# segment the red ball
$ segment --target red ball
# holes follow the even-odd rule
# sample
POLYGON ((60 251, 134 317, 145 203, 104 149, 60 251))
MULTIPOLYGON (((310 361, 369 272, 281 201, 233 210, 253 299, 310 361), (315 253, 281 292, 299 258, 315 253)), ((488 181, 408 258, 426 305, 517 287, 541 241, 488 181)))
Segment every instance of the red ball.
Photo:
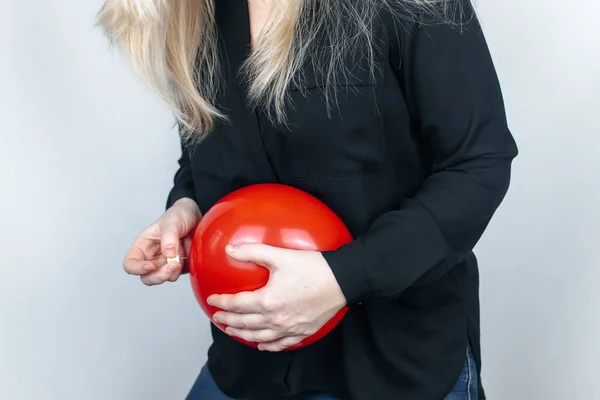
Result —
MULTIPOLYGON (((229 244, 258 243, 289 249, 322 251, 335 250, 351 241, 352 237, 346 226, 337 215, 322 202, 310 194, 289 186, 278 184, 257 184, 234 191, 220 200, 204 215, 195 232, 189 256, 190 275, 192 287, 197 300, 203 310, 210 319, 218 309, 207 304, 206 299, 213 294, 233 294, 245 291, 254 291, 266 285, 269 279, 269 270, 256 264, 238 262, 227 255, 224 248, 229 244)), ((292 350, 307 346, 326 336, 342 320, 348 309, 344 307, 316 333, 287 350, 292 350)), ((233 338, 255 349, 259 344, 246 342, 241 338, 233 338)), ((225 331, 226 326, 213 322, 220 330, 225 331)))

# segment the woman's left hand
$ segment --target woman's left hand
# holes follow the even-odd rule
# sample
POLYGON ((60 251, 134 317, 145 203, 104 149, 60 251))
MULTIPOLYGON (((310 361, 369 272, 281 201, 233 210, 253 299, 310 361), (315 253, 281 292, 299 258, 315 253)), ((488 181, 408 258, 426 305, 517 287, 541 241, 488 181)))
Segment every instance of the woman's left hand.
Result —
POLYGON ((259 350, 277 352, 295 345, 315 333, 341 309, 346 305, 346 300, 328 264, 320 252, 282 249, 261 244, 245 244, 236 246, 228 246, 227 251, 230 257, 243 262, 251 262, 270 269, 270 278, 268 284, 257 291, 240 293, 233 295, 213 295, 208 298, 209 304, 222 310, 213 315, 213 321, 229 326, 226 331, 229 335, 236 336, 248 342, 259 342, 259 350))

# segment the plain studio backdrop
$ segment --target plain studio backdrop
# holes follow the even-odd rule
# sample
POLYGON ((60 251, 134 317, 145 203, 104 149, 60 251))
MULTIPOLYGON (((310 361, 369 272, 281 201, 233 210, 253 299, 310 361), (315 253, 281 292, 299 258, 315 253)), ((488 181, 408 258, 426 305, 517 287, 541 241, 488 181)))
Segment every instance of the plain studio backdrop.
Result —
MULTIPOLYGON (((210 340, 208 323, 194 299, 187 276, 175 283, 149 289, 122 271, 122 257, 137 233, 162 213, 180 151, 169 111, 141 86, 122 59, 92 24, 102 1, 34 0, 0 0, 0 253, 0 400, 167 400, 183 399, 206 357, 210 340)), ((600 211, 600 128, 597 123, 600 112, 600 3, 596 0, 478 0, 478 7, 504 91, 510 124, 520 149, 509 194, 477 248, 480 264, 485 387, 491 400, 547 400, 600 399, 600 294, 600 211)))

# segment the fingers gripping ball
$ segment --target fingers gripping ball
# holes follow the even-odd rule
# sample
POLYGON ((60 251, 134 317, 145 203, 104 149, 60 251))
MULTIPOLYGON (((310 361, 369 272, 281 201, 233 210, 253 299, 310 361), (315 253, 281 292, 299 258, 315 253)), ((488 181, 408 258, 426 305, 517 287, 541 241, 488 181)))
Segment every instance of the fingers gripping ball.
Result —
MULTIPOLYGON (((264 267, 254 264, 235 261, 226 254, 225 247, 229 244, 260 243, 287 249, 324 251, 335 250, 351 241, 352 237, 346 226, 336 214, 317 198, 296 188, 278 184, 259 184, 240 189, 229 194, 214 205, 203 217, 195 232, 189 257, 191 283, 196 298, 206 315, 210 318, 219 310, 207 304, 206 299, 213 294, 232 294, 259 289, 266 285, 269 279, 269 271, 264 267)), ((326 336, 343 319, 348 307, 344 307, 316 333, 290 349, 296 349, 307 346, 326 336)), ((259 344, 247 342, 234 336, 237 341, 256 348, 259 344)), ((218 328, 225 332, 226 327, 213 321, 218 328)))

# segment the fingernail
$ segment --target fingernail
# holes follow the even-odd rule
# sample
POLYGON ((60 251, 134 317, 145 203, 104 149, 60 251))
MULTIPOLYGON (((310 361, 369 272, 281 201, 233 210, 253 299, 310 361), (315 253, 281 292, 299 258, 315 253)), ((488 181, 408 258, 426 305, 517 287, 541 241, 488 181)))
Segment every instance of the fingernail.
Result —
POLYGON ((212 306, 213 304, 214 306, 213 302, 213 298, 212 296, 207 298, 207 303, 212 306))
POLYGON ((165 257, 172 258, 176 256, 177 254, 174 246, 170 246, 165 249, 165 257))
POLYGON ((232 329, 229 327, 227 327, 226 330, 226 334, 231 335, 232 335, 232 329))
POLYGON ((232 253, 236 251, 238 247, 237 245, 228 245, 226 246, 226 250, 228 253, 232 253))

